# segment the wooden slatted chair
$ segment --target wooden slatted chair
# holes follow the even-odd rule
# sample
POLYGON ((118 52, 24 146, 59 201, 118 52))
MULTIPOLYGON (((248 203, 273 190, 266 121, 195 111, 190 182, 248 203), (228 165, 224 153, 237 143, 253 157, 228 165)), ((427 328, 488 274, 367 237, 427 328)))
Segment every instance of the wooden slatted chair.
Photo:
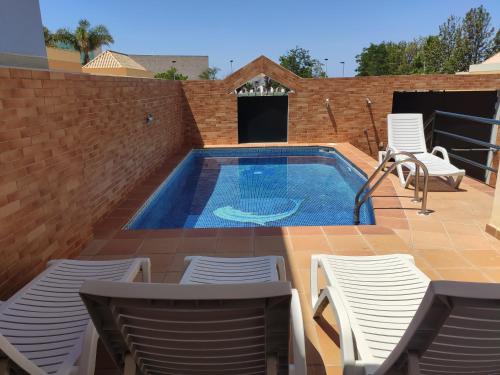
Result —
POLYGON ((123 284, 110 282, 86 281, 81 289, 81 294, 103 342, 116 364, 127 375, 138 373, 145 374, 226 375, 289 374, 306 374, 304 334, 302 316, 297 291, 292 289, 289 282, 284 281, 284 263, 282 257, 226 258, 190 257, 186 259, 188 266, 180 284, 123 284), (292 339, 294 365, 289 366, 289 347, 292 339))
POLYGON ((144 282, 150 282, 150 261, 146 258, 123 260, 101 261, 61 260, 49 262, 49 267, 7 301, 0 304, 0 374, 17 373, 27 373, 33 375, 65 375, 69 374, 90 375, 94 374, 96 349, 98 336, 78 292, 84 281, 90 279, 116 281, 133 281, 141 269, 144 282))
POLYGON ((314 255, 312 259, 311 290, 314 317, 319 317, 327 306, 331 306, 338 324, 345 375, 373 374, 378 375, 500 374, 500 285, 441 281, 431 281, 414 265, 412 256, 395 254, 384 256, 366 256, 358 257, 323 255, 314 255), (327 285, 319 295, 318 291, 318 267, 323 271, 327 285))

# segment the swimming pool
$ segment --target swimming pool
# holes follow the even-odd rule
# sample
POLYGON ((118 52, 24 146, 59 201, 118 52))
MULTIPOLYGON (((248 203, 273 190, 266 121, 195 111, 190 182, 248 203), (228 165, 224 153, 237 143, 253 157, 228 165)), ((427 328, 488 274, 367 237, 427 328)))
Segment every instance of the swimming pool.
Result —
MULTIPOLYGON (((268 147, 262 148, 240 148, 196 149, 191 151, 137 212, 124 229, 251 227, 342 225, 353 225, 353 211, 355 194, 366 180, 366 176, 356 167, 333 148, 319 147, 268 147)), ((361 224, 375 224, 372 205, 370 200, 361 209, 361 224)))

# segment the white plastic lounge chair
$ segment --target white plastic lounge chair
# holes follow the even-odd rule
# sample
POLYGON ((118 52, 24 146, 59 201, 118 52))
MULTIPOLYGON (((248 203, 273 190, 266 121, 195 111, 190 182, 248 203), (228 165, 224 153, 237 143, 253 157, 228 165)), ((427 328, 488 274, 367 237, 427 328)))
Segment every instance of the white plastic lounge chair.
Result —
POLYGON ((414 264, 412 256, 395 254, 396 255, 356 257, 317 255, 312 257, 311 288, 314 316, 318 317, 329 303, 333 310, 338 324, 345 375, 358 374, 392 375, 483 374, 500 374, 500 284, 487 284, 438 281, 431 282, 414 264), (317 267, 324 271, 327 285, 318 298, 317 267))
MULTIPOLYGON (((408 152, 414 154, 415 157, 426 165, 430 176, 445 177, 456 188, 458 188, 465 173, 464 169, 459 169, 450 163, 448 153, 445 148, 438 146, 434 147, 431 153, 427 152, 423 123, 423 119, 422 114, 407 114, 388 114, 387 118, 388 130, 388 145, 387 149, 393 152, 408 152), (442 157, 436 156, 440 153, 442 157)), ((415 164, 411 163, 405 163, 396 167, 400 181, 403 186, 407 187, 415 175, 415 164), (405 180, 402 165, 409 170, 408 176, 405 180)), ((379 152, 379 163, 385 156, 385 151, 379 152)), ((397 156, 396 159, 400 160, 405 158, 405 156, 397 156)), ((421 175, 424 173, 420 171, 421 175)))
POLYGON ((279 256, 263 256, 259 257, 235 258, 207 257, 201 256, 190 256, 185 258, 185 262, 187 267, 179 284, 212 284, 235 283, 262 282, 286 281, 285 265, 283 257, 279 256))
POLYGON ((94 374, 96 349, 98 336, 78 293, 81 286, 86 279, 117 281, 133 281, 141 269, 144 281, 150 282, 150 261, 146 258, 125 260, 100 261, 60 260, 49 262, 48 268, 8 300, 0 304, 0 371, 2 375, 10 373, 27 373, 31 375, 64 375, 69 374, 90 375, 94 374))
POLYGON ((314 317, 318 317, 329 303, 332 307, 338 324, 344 369, 344 375, 359 374, 372 374, 377 367, 381 365, 393 350, 404 333, 418 308, 430 281, 414 264, 411 256, 403 254, 380 256, 349 256, 313 255, 311 266, 311 292, 314 317), (322 270, 326 280, 326 287, 320 295, 318 291, 318 268, 322 270))
POLYGON ((123 284, 110 282, 86 281, 81 289, 81 295, 95 324, 103 342, 116 364, 127 375, 138 373, 145 374, 227 375, 280 374, 306 374, 304 335, 301 311, 297 293, 284 278, 283 258, 278 257, 233 258, 187 257, 188 266, 180 284, 123 284), (292 328, 294 365, 289 366, 290 324, 292 328))

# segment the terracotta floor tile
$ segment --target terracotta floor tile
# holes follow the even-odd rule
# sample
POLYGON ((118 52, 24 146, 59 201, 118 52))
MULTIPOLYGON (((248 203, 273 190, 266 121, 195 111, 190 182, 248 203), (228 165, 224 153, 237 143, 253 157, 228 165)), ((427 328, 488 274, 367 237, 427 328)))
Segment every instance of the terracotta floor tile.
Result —
POLYGON ((164 281, 166 274, 165 272, 152 272, 151 275, 151 282, 154 283, 161 283, 164 281))
POLYGON ((357 235, 358 231, 356 230, 356 226, 323 226, 322 228, 324 233, 327 235, 357 235))
POLYGON ((312 251, 316 253, 330 252, 330 247, 325 237, 321 236, 307 235, 309 236, 291 236, 292 245, 294 251, 304 251, 302 250, 312 251))
POLYGON ((182 273, 180 272, 167 272, 162 282, 165 283, 179 283, 182 277, 182 273))
POLYGON ((311 226, 300 226, 296 227, 287 227, 287 228, 289 235, 293 236, 314 235, 322 235, 323 233, 321 227, 311 226))
POLYGON ((258 228, 254 228, 254 235, 257 236, 287 236, 288 234, 286 228, 276 227, 256 227, 258 228))
POLYGON ((486 250, 493 248, 490 242, 486 238, 485 236, 452 234, 450 235, 452 243, 456 249, 465 250, 475 250, 473 249, 486 250))
POLYGON ((396 252, 394 253, 402 252, 406 252, 410 250, 406 242, 402 240, 399 236, 394 234, 390 235, 364 235, 364 238, 377 253, 380 251, 387 252, 396 252))
POLYGON ((176 237, 182 237, 184 234, 184 229, 180 228, 175 228, 177 229, 160 229, 148 230, 147 238, 155 238, 176 237))
POLYGON ((392 234, 394 233, 391 228, 386 227, 378 225, 358 225, 357 228, 361 234, 377 234, 381 235, 386 234, 392 234))
POLYGON ((142 239, 114 239, 108 241, 100 250, 97 255, 121 255, 119 254, 128 255, 135 254, 138 250, 142 243, 142 239))
POLYGON ((476 266, 481 268, 484 267, 500 267, 500 253, 494 250, 464 250, 459 252, 471 263, 476 266))
POLYGON ((211 253, 215 252, 217 239, 214 235, 214 237, 188 237, 183 238, 178 246, 177 251, 183 253, 190 253, 196 255, 206 255, 207 253, 211 253))
POLYGON ((139 254, 160 253, 175 253, 182 239, 180 238, 169 237, 165 238, 148 238, 144 239, 142 244, 139 250, 139 254))
POLYGON ((483 230, 478 226, 474 224, 468 224, 457 222, 453 222, 443 221, 442 223, 449 234, 468 235, 473 235, 482 236, 483 230))
POLYGON ((115 232, 114 237, 116 239, 122 238, 123 239, 144 238, 148 236, 150 231, 146 230, 119 230, 115 232))
POLYGON ((500 283, 500 268, 481 268, 482 273, 483 273, 493 281, 493 282, 500 283))
POLYGON ((103 239, 97 239, 89 242, 85 248, 84 248, 80 254, 82 256, 91 256, 96 255, 107 242, 107 240, 103 239))
POLYGON ((402 219, 400 218, 386 217, 382 216, 382 217, 377 218, 377 225, 392 229, 408 229, 409 227, 408 221, 406 218, 402 219))
POLYGON ((264 236, 262 237, 254 237, 254 250, 255 256, 270 255, 286 255, 287 249, 291 249, 292 245, 289 237, 264 236))
POLYGON ((491 282, 491 280, 487 277, 480 271, 476 269, 468 268, 459 269, 461 268, 451 269, 443 268, 445 269, 437 268, 436 271, 446 280, 458 281, 477 282, 491 282))
POLYGON ((370 249, 362 249, 342 250, 338 250, 334 249, 331 251, 333 255, 346 256, 372 256, 377 254, 372 250, 370 249))
POLYGON ((326 235, 327 239, 333 251, 344 250, 358 251, 361 250, 371 250, 369 244, 365 241, 361 235, 326 235))
POLYGON ((249 237, 253 236, 254 230, 254 228, 219 228, 216 234, 220 237, 249 237))
POLYGON ((219 237, 216 242, 216 252, 240 252, 244 253, 253 252, 253 244, 254 240, 253 237, 219 237))
MULTIPOLYGON (((151 254, 149 257, 151 261, 151 269, 152 273, 159 272, 164 273, 164 274, 169 270, 173 263, 175 258, 175 256, 171 254, 151 254)), ((163 282, 163 278, 159 281, 159 282, 163 282)))
POLYGON ((421 250, 415 251, 416 255, 421 256, 429 264, 434 268, 471 268, 472 266, 459 252, 452 250, 428 249, 426 250, 421 250))
POLYGON ((409 226, 412 231, 415 231, 420 232, 418 231, 427 232, 436 232, 440 233, 444 232, 444 228, 441 222, 432 219, 426 220, 428 218, 421 219, 419 220, 414 218, 408 220, 409 226))
POLYGON ((381 208, 376 208, 374 210, 376 217, 382 216, 398 218, 404 218, 406 217, 405 212, 405 210, 401 209, 381 208))
POLYGON ((412 245, 412 234, 411 230, 399 229, 395 229, 394 231, 396 235, 397 235, 404 241, 407 246, 411 247, 412 245))
POLYGON ((412 230, 412 244, 415 249, 437 249, 441 248, 445 249, 449 249, 454 248, 449 237, 446 233, 432 232, 416 231, 412 230))
POLYGON ((217 228, 190 228, 184 230, 184 236, 187 237, 215 237, 217 234, 217 228))

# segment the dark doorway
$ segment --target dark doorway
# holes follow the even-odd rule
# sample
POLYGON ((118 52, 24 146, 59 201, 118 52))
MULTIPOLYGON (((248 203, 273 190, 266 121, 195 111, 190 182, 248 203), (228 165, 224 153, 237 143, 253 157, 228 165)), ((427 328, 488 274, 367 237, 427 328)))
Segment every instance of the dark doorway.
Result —
POLYGON ((281 96, 250 96, 238 97, 238 139, 239 143, 259 142, 287 142, 288 96, 287 95, 281 96))
MULTIPOLYGON (((394 92, 392 113, 423 113, 424 122, 437 110, 489 118, 494 118, 497 95, 497 91, 458 91, 444 92, 394 92)), ((466 120, 437 116, 434 128, 487 142, 490 142, 492 125, 480 124, 466 120)), ((482 164, 487 164, 488 156, 488 151, 482 150, 476 145, 441 135, 434 134, 432 145, 427 147, 441 146, 455 154, 478 162, 482 164)), ((485 170, 452 158, 452 163, 459 168, 465 169, 468 175, 477 179, 485 181, 485 170)), ((425 131, 430 132, 430 126, 425 131)))

